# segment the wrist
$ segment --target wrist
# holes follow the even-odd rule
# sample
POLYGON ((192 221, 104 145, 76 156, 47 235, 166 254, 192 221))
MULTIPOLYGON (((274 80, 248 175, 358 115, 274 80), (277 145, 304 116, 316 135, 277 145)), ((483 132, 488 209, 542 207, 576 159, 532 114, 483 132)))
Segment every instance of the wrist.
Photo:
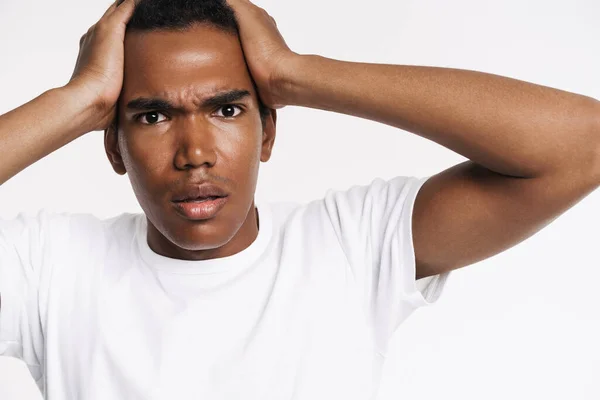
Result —
POLYGON ((68 108, 74 116, 74 128, 80 136, 91 131, 100 130, 99 124, 104 114, 102 105, 97 102, 97 96, 88 88, 74 81, 72 81, 68 84, 51 90, 64 107, 68 108))
POLYGON ((308 54, 309 55, 293 53, 293 55, 280 62, 278 73, 275 74, 276 78, 273 86, 275 102, 281 106, 292 105, 301 105, 300 96, 302 84, 302 74, 306 68, 306 64, 311 57, 317 56, 308 54))

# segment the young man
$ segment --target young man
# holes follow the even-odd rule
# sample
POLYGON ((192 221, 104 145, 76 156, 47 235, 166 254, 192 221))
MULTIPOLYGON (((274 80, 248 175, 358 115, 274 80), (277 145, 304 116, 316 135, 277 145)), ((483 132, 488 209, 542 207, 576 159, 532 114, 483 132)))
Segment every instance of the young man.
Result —
POLYGON ((211 399, 370 399, 376 393, 390 336, 416 308, 436 302, 450 272, 503 251, 535 233, 595 189, 600 181, 598 150, 600 130, 598 104, 595 99, 493 75, 453 69, 341 62, 314 55, 298 55, 288 48, 268 13, 248 1, 127 0, 115 3, 81 40, 80 55, 71 81, 0 117, 0 147, 5 151, 0 167, 0 182, 6 181, 29 165, 89 131, 104 130, 107 156, 116 173, 128 175, 144 214, 124 214, 105 221, 89 215, 47 213, 0 221, 0 354, 22 358, 47 398, 108 399, 206 398, 211 399), (268 161, 275 141, 276 110, 288 105, 313 107, 371 119, 429 138, 471 159, 429 178, 399 177, 335 192, 307 204, 254 204, 259 163, 268 161))

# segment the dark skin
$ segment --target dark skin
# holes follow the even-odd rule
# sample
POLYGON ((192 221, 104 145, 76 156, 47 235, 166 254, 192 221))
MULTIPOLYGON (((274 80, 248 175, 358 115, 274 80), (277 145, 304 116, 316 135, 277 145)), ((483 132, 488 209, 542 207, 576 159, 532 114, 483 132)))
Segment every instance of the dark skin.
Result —
POLYGON ((258 222, 254 198, 260 162, 269 161, 276 134, 276 111, 272 109, 263 126, 260 118, 258 100, 238 37, 207 25, 197 25, 184 31, 130 31, 125 37, 125 58, 123 88, 118 103, 118 132, 113 126, 105 131, 105 149, 112 167, 119 175, 128 174, 132 187, 148 221, 148 244, 154 252, 170 258, 189 260, 203 260, 230 256, 248 247, 258 236, 258 222), (181 187, 201 179, 206 179, 217 184, 229 192, 227 205, 212 219, 194 222, 178 214, 170 201, 181 187), (249 92, 234 101, 204 104, 205 100, 217 94, 234 90, 249 92), (129 104, 140 98, 161 100, 170 104, 148 106, 129 104))
MULTIPOLYGON (((596 99, 497 75, 474 71, 422 66, 345 62, 314 55, 301 55, 289 50, 272 17, 248 0, 228 0, 239 22, 241 47, 261 99, 271 110, 293 105, 333 111, 377 121, 426 138, 470 159, 438 173, 425 183, 415 201, 412 227, 417 279, 464 267, 510 248, 543 228, 598 187, 600 180, 600 103, 596 99)), ((217 258, 244 249, 256 237, 257 227, 251 213, 259 159, 268 160, 274 136, 275 113, 267 120, 265 131, 260 131, 257 114, 254 127, 237 122, 228 129, 200 112, 179 114, 161 136, 121 122, 121 146, 117 146, 116 134, 107 132, 107 153, 117 173, 130 172, 133 188, 151 223, 150 246, 158 253, 193 259, 217 258), (192 175, 191 170, 222 181, 235 197, 219 218, 200 226, 175 218, 167 205, 173 190, 192 175), (236 137, 238 127, 253 135, 236 137)), ((139 51, 133 32, 124 51, 125 27, 134 9, 135 0, 125 0, 119 7, 115 2, 80 40, 80 52, 71 81, 0 117, 0 148, 5 149, 0 167, 0 184, 41 158, 89 131, 108 129, 122 87, 124 52, 128 55, 124 104, 138 94, 131 91, 150 88, 159 93, 168 90, 191 110, 191 84, 197 91, 226 76, 226 84, 239 86, 242 73, 249 91, 255 99, 246 68, 215 59, 204 60, 197 76, 185 68, 196 51, 209 50, 210 42, 187 32, 174 34, 173 48, 165 45, 167 33, 144 33, 156 37, 143 48, 160 52, 139 51), (162 54, 158 60, 151 54, 162 54)), ((230 61, 241 60, 239 42, 230 36, 217 51, 227 52, 230 61)), ((224 39, 216 33, 205 31, 207 39, 224 39)))

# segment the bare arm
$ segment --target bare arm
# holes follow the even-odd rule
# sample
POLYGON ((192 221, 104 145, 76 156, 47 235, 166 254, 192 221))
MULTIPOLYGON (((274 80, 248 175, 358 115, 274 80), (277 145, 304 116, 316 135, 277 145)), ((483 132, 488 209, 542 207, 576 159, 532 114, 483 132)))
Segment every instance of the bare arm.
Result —
POLYGON ((133 12, 135 4, 133 0, 127 0, 119 6, 115 3, 111 5, 101 19, 84 34, 80 41, 80 51, 71 81, 65 86, 47 91, 36 98, 18 108, 0 116, 0 185, 27 167, 87 132, 106 129, 114 118, 115 105, 121 90, 123 78, 124 40, 126 25, 133 12))
POLYGON ((355 115, 395 126, 434 141, 471 159, 441 172, 425 182, 415 201, 413 228, 417 279, 438 274, 472 264, 504 251, 529 237, 547 225, 598 187, 600 183, 600 102, 588 97, 495 75, 474 71, 428 67, 343 62, 313 55, 296 57, 294 80, 288 81, 287 104, 297 104, 355 115))
POLYGON ((82 100, 82 96, 73 88, 65 86, 47 91, 31 101, 16 109, 0 116, 0 148, 3 155, 0 161, 0 184, 4 183, 27 167, 94 128, 90 123, 93 119, 94 111, 92 104, 89 100, 82 100))
POLYGON ((241 42, 251 72, 256 81, 262 99, 271 107, 281 108, 287 105, 296 105, 343 113, 384 123, 421 136, 469 158, 466 162, 454 166, 433 176, 424 183, 415 200, 412 224, 417 279, 463 267, 496 254, 522 241, 541 229, 600 186, 600 102, 593 98, 506 77, 475 71, 435 67, 346 62, 315 55, 300 55, 291 51, 278 30, 274 19, 263 9, 246 0, 227 0, 239 17, 241 42))
POLYGON ((600 139, 597 128, 600 117, 600 102, 593 98, 515 79, 477 71, 435 67, 346 62, 313 55, 294 56, 289 68, 284 83, 286 104, 305 106, 357 116, 390 125, 426 138, 460 154, 494 172, 508 176, 532 178, 563 171, 587 163, 595 168, 600 167, 596 162, 600 153, 600 139))

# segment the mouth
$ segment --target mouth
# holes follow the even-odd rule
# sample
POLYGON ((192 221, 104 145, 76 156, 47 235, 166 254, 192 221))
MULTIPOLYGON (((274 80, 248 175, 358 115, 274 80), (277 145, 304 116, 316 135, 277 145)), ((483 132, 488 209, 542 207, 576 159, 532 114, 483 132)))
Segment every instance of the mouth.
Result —
POLYGON ((205 220, 213 218, 217 215, 220 210, 224 207, 228 200, 228 196, 211 196, 199 198, 182 200, 180 201, 171 201, 176 211, 181 215, 190 220, 205 220))
POLYGON ((176 203, 200 203, 208 201, 212 201, 216 199, 225 197, 227 196, 211 196, 207 197, 202 197, 193 199, 189 199, 174 201, 176 203))

